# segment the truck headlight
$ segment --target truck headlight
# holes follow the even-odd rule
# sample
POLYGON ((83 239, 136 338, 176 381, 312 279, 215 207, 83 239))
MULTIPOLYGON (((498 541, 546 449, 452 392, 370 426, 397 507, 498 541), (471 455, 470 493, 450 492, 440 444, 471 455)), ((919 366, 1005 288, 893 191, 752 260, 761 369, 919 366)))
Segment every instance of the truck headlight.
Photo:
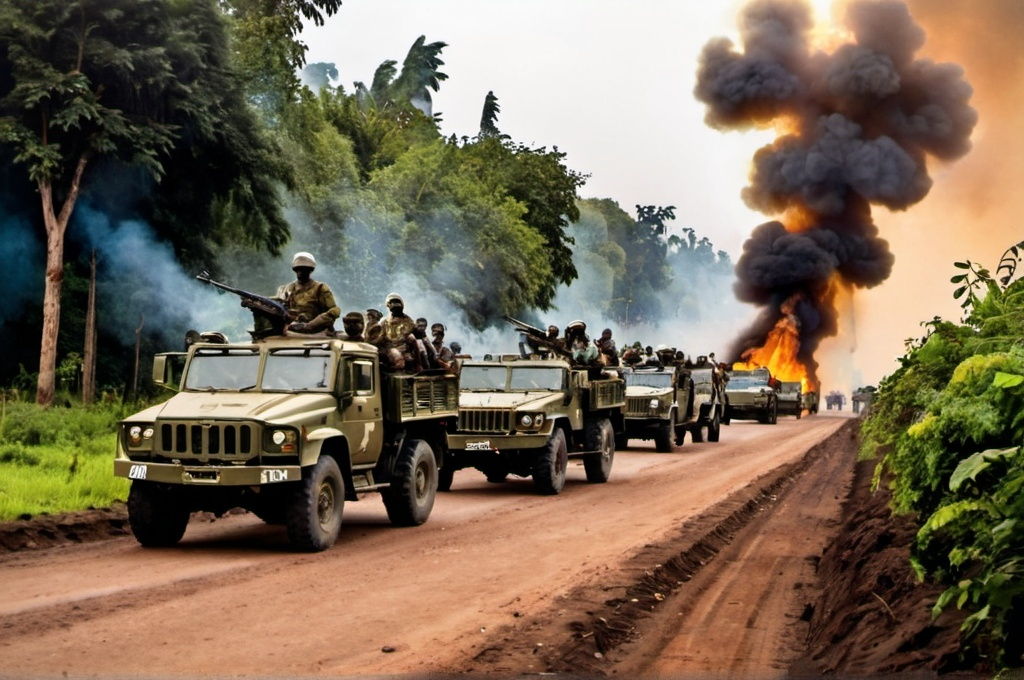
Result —
POLYGON ((519 425, 524 429, 539 429, 542 425, 545 419, 545 415, 541 413, 532 414, 526 413, 519 416, 519 425))
POLYGON ((152 441, 154 430, 151 425, 133 425, 128 427, 128 445, 131 447, 140 447, 152 441))
POLYGON ((266 450, 270 452, 277 452, 288 453, 296 451, 297 447, 298 436, 296 431, 292 429, 282 428, 269 430, 266 450))

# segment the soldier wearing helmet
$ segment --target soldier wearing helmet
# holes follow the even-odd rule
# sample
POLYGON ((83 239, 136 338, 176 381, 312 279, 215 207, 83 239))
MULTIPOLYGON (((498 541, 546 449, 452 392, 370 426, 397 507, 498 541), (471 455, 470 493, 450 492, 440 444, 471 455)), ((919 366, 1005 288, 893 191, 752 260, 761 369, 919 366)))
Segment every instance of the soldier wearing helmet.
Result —
POLYGON ((598 349, 600 363, 605 366, 615 367, 620 365, 618 352, 614 341, 612 337, 612 330, 609 328, 604 328, 600 337, 593 342, 598 349))
POLYGON ((416 327, 415 321, 404 312, 404 300, 396 293, 392 293, 387 296, 385 303, 390 313, 381 319, 377 325, 378 331, 373 334, 372 340, 378 347, 382 356, 390 367, 397 370, 413 369, 417 363, 417 357, 413 350, 416 338, 413 333, 416 327))
POLYGON ((292 269, 295 273, 297 279, 279 288, 277 297, 283 301, 294 320, 287 326, 287 330, 299 333, 312 333, 322 331, 334 331, 333 325, 340 315, 340 308, 336 305, 333 293, 327 284, 310 278, 316 266, 315 258, 308 252, 297 252, 292 261, 292 269))
POLYGON ((598 356, 598 348, 591 343, 586 331, 586 324, 580 320, 576 320, 569 323, 565 330, 565 346, 572 354, 573 361, 583 365, 590 365, 598 356))

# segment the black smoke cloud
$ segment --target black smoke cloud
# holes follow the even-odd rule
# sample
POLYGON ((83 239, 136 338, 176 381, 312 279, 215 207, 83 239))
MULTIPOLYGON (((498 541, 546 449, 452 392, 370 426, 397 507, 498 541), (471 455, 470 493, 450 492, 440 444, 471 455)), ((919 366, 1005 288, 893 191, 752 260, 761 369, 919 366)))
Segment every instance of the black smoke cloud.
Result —
POLYGON ((972 91, 961 67, 914 57, 927 38, 902 2, 868 0, 848 5, 845 21, 851 39, 828 52, 811 48, 812 18, 808 6, 795 0, 759 0, 746 6, 740 20, 742 52, 722 37, 706 44, 699 65, 695 96, 707 105, 706 124, 721 130, 774 126, 784 131, 773 143, 756 151, 743 199, 752 208, 781 218, 756 227, 736 264, 738 299, 763 307, 756 321, 735 340, 728 354, 737 361, 744 350, 764 345, 769 333, 786 313, 782 305, 789 300, 800 331, 799 357, 814 379, 817 365, 812 356, 822 338, 836 334, 835 286, 874 287, 889 277, 895 259, 871 218, 871 204, 903 211, 926 197, 932 185, 926 162, 929 156, 948 161, 967 153, 978 113, 968 104, 972 91))

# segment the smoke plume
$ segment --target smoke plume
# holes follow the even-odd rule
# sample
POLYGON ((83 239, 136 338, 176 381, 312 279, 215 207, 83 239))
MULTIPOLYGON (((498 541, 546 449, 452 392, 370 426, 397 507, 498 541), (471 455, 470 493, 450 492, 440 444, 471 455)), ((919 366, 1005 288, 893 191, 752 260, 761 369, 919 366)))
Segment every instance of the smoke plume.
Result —
POLYGON ((773 143, 756 152, 743 198, 749 206, 777 219, 756 227, 736 264, 736 297, 762 308, 755 322, 735 340, 728 354, 731 360, 750 360, 752 351, 773 343, 772 333, 795 334, 795 359, 803 369, 801 376, 816 382, 815 350, 822 339, 837 333, 836 295, 843 289, 876 287, 890 276, 895 258, 871 218, 872 204, 903 211, 925 198, 933 184, 926 165, 929 157, 948 162, 968 152, 978 113, 968 104, 972 91, 961 67, 914 56, 925 43, 925 34, 901 1, 860 1, 846 7, 846 41, 825 49, 812 46, 810 7, 796 0, 757 0, 743 10, 740 25, 742 52, 724 37, 706 44, 699 63, 695 96, 707 105, 706 124, 721 130, 774 126, 780 133, 773 143))

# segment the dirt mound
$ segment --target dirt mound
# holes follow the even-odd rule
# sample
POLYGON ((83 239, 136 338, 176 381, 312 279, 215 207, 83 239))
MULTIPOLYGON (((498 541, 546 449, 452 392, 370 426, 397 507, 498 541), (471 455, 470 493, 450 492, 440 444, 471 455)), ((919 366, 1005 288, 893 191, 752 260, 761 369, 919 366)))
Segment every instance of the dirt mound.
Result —
POLYGON ((131 535, 127 515, 127 508, 122 502, 110 508, 93 509, 53 515, 45 514, 28 517, 14 521, 0 523, 0 552, 11 552, 47 548, 69 543, 83 543, 131 535))
POLYGON ((960 625, 964 616, 963 612, 947 611, 933 622, 931 609, 944 587, 919 582, 910 567, 910 549, 916 536, 916 524, 911 516, 892 516, 889 507, 891 497, 886 487, 872 493, 871 484, 875 461, 858 462, 851 496, 844 510, 843 526, 836 540, 825 551, 817 568, 822 597, 812 608, 806 651, 791 668, 791 674, 801 676, 828 674, 849 675, 882 674, 929 671, 939 673, 971 669, 971 662, 960 658, 960 625))

